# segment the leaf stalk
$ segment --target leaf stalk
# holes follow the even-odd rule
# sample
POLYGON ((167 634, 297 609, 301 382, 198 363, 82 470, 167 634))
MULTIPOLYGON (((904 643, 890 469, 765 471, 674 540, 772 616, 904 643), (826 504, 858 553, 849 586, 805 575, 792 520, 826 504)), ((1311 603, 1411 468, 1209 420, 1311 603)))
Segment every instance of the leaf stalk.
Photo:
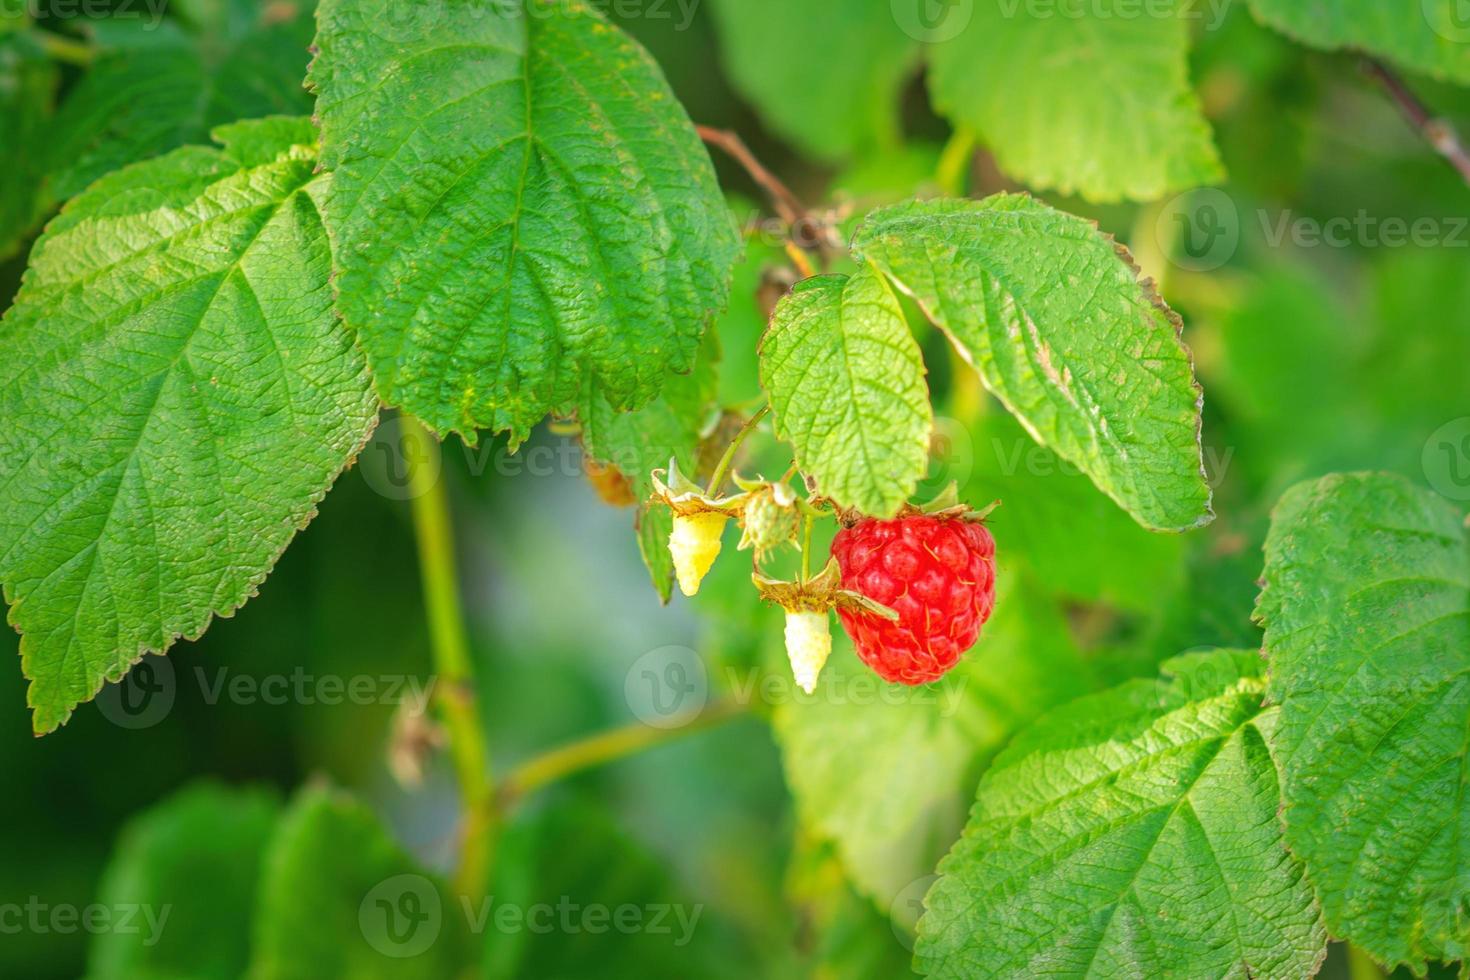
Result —
POLYGON ((463 821, 460 857, 454 884, 464 896, 478 897, 484 889, 491 862, 495 829, 493 806, 494 783, 474 685, 474 673, 461 602, 449 501, 445 479, 437 469, 419 464, 433 449, 434 437, 419 420, 403 414, 401 421, 404 440, 418 442, 410 458, 409 491, 418 552, 431 650, 437 679, 433 695, 447 735, 462 799, 463 821))

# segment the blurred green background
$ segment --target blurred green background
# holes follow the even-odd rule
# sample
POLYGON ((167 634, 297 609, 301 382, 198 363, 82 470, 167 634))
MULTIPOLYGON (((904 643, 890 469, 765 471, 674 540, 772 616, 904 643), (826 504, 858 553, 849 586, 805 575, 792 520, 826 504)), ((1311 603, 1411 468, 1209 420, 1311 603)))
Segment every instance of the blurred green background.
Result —
MULTIPOLYGON (((1083 479, 1066 473, 953 366, 939 337, 924 338, 943 433, 928 491, 957 478, 969 503, 1006 500, 992 522, 1001 553, 1002 609, 975 654, 958 716, 908 706, 801 704, 756 696, 748 715, 566 781, 528 800, 505 844, 503 885, 599 903, 655 894, 702 908, 696 941, 680 947, 652 936, 498 937, 487 943, 496 976, 905 976, 915 887, 955 833, 984 762, 1015 728, 1047 705, 1125 676, 1151 674, 1160 660, 1197 644, 1256 645, 1251 616, 1267 514, 1291 482, 1337 469, 1393 469, 1462 502, 1470 495, 1470 192, 1347 55, 1308 51, 1257 25, 1238 5, 1220 26, 1197 33, 1190 68, 1230 176, 1224 186, 1157 203, 1102 206, 1041 194, 1124 240, 1182 317, 1206 395, 1204 432, 1219 519, 1185 539, 1147 535, 1083 479), (1313 244, 1297 231, 1347 226, 1340 244, 1313 244), (1393 242, 1390 220, 1427 229, 1419 244, 1393 242)), ((412 792, 395 782, 388 765, 395 706, 212 694, 219 682, 363 677, 389 701, 403 678, 431 675, 408 504, 364 467, 347 472, 259 592, 238 614, 170 652, 172 706, 145 728, 122 727, 92 705, 47 739, 32 738, 13 634, 0 638, 12 665, 0 673, 0 903, 87 906, 127 822, 198 779, 263 787, 283 798, 316 779, 352 789, 382 815, 400 844, 433 867, 447 866, 456 817, 452 776, 439 760, 412 792)), ((726 558, 699 599, 660 607, 639 560, 628 511, 605 506, 581 474, 573 435, 549 426, 517 458, 496 442, 471 450, 451 440, 441 454, 456 517, 465 601, 495 768, 503 773, 548 746, 640 719, 642 670, 665 670, 668 646, 697 651, 711 703, 781 670, 780 615, 755 601, 743 559, 726 558)), ((928 109, 917 74, 902 89, 900 132, 825 163, 736 93, 710 4, 697 4, 686 30, 681 14, 621 18, 657 57, 696 122, 735 129, 804 199, 857 219, 869 206, 933 190, 949 128, 928 109)), ((731 404, 753 397, 760 276, 785 260, 768 241, 753 240, 730 314, 720 323, 723 398, 731 404)), ((48 978, 87 974, 88 936, 0 924, 0 977, 48 978)), ((1424 101, 1470 130, 1470 93, 1409 75, 1424 101)), ((761 197, 746 175, 715 158, 742 221, 761 197)), ((975 196, 1011 187, 982 150, 965 182, 975 196)), ((746 469, 784 470, 782 450, 757 444, 746 469)), ((0 267, 0 291, 7 300, 19 283, 24 252, 0 267)), ((1335 947, 1323 976, 1348 977, 1348 956, 1335 947)), ((68 135, 39 130, 32 159, 68 135)), ((833 676, 856 674, 851 652, 838 650, 833 676)), ((63 99, 83 75, 71 67, 59 78, 63 99)))

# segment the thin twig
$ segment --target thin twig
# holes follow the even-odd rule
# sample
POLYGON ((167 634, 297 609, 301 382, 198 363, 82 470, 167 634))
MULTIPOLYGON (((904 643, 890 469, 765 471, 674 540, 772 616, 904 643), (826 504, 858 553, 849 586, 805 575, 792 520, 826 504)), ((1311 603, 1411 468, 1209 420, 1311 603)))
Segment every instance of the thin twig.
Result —
POLYGON ((825 261, 829 258, 833 245, 830 228, 813 214, 787 186, 757 159, 737 133, 697 124, 696 129, 703 142, 722 150, 738 163, 770 198, 778 216, 787 226, 793 242, 801 249, 817 254, 825 261))
POLYGON ((33 27, 29 32, 31 37, 39 42, 44 52, 50 57, 60 62, 86 68, 93 62, 96 53, 93 47, 86 42, 63 35, 33 27))
POLYGON ((1407 86, 1392 70, 1377 60, 1365 58, 1363 62, 1364 71, 1382 85, 1407 120, 1439 154, 1451 163, 1466 182, 1470 185, 1470 155, 1453 126, 1445 120, 1437 117, 1407 86))
POLYGON ((637 723, 599 733, 546 752, 516 767, 501 783, 494 802, 502 814, 527 795, 542 787, 588 769, 628 756, 742 715, 750 709, 748 704, 732 701, 714 703, 686 725, 671 729, 663 729, 637 723))

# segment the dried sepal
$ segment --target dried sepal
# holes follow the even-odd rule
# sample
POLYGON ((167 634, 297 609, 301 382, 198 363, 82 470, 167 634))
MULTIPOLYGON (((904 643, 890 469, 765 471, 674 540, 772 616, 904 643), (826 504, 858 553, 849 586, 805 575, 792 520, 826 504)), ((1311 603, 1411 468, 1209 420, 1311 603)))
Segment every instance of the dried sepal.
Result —
POLYGON ((682 474, 679 470, 676 459, 671 459, 667 469, 654 470, 651 475, 655 498, 669 506, 676 516, 706 513, 720 513, 727 517, 739 515, 746 497, 744 493, 721 497, 709 495, 705 489, 682 474))
MULTIPOLYGON (((974 522, 984 521, 1001 503, 999 499, 977 510, 960 501, 956 483, 951 482, 933 499, 923 504, 905 503, 891 520, 920 515, 946 519, 961 519, 974 522)), ((853 508, 844 508, 832 501, 825 500, 833 506, 840 524, 845 527, 851 527, 869 516, 853 508)))

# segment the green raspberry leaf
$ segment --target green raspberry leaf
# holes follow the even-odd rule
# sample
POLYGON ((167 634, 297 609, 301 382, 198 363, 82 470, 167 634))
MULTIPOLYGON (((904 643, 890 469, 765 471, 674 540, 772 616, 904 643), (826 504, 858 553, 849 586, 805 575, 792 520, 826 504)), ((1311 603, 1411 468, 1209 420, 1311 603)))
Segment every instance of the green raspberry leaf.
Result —
POLYGON ((1002 170, 1035 189, 1075 193, 1091 201, 1152 200, 1178 190, 1220 181, 1224 175, 1210 132, 1188 78, 1189 25, 1183 17, 1140 14, 1131 0, 1103 0, 1062 11, 1000 1, 975 3, 973 17, 962 32, 931 47, 930 92, 940 112, 973 129, 990 148, 1002 170))
POLYGON ((1262 664, 1254 651, 1218 651, 1179 657, 1165 665, 1167 680, 1134 680, 1060 708, 1017 737, 984 777, 965 834, 939 866, 941 878, 927 895, 915 963, 927 976, 1187 976, 1295 979, 1313 974, 1325 953, 1325 934, 1309 883, 1285 848, 1276 814, 1280 803, 1277 770, 1270 751, 1273 715, 1262 710, 1262 664))
POLYGON ((772 130, 800 149, 823 159, 840 160, 867 149, 899 143, 899 99, 905 78, 918 68, 920 44, 900 30, 888 2, 834 2, 830 0, 721 0, 713 5, 723 58, 735 87, 757 108, 772 130), (841 57, 826 58, 813 55, 820 50, 843 52, 841 57))
POLYGON ((1038 441, 1080 469, 1146 528, 1164 531, 1190 530, 1212 521, 1211 493, 1204 476, 1200 435, 1202 397, 1178 319, 1147 281, 1140 282, 1128 253, 1091 223, 1056 210, 1025 195, 1001 194, 979 201, 944 200, 906 203, 872 212, 857 233, 852 247, 915 298, 930 320, 943 329, 984 382, 1038 441))
MULTIPOLYGON (((788 779, 804 823, 835 844, 855 888, 884 908, 928 873, 960 829, 979 769, 1017 729, 1041 712, 1088 691, 1088 667, 1071 640, 1061 610, 1029 581, 1003 593, 978 645, 948 675, 933 684, 914 688, 886 684, 857 660, 843 628, 834 623, 834 651, 812 698, 799 694, 777 707, 773 723, 788 779)), ((785 684, 791 684, 782 655, 779 669, 785 684)))
POLYGON ((206 143, 213 128, 235 121, 277 114, 310 113, 312 103, 303 86, 312 31, 311 3, 262 3, 257 0, 227 0, 211 3, 174 1, 181 18, 154 23, 142 4, 96 24, 101 55, 66 97, 51 127, 49 192, 54 201, 65 201, 111 170, 189 144, 206 143))
POLYGON ((1153 534, 1143 528, 1111 500, 1097 492, 1088 479, 1031 438, 1012 415, 995 410, 970 426, 950 429, 961 451, 970 439, 971 477, 961 489, 961 500, 979 502, 1002 499, 1003 505, 990 528, 1003 559, 1025 564, 1052 595, 1087 603, 1100 603, 1142 614, 1156 613, 1165 598, 1179 593, 1184 581, 1186 549, 1190 539, 1181 536, 1153 534))
POLYGON ((274 829, 280 807, 273 794, 256 790, 236 790, 202 783, 185 790, 146 811, 126 826, 99 887, 98 902, 109 909, 138 908, 134 929, 103 929, 95 934, 90 947, 88 976, 96 980, 124 980, 141 977, 188 977, 200 980, 234 980, 245 975, 249 964, 250 924, 265 847, 274 829))
POLYGON ((1470 898, 1470 844, 1464 833, 1470 681, 1470 542, 1461 513, 1441 498, 1391 474, 1365 473, 1332 476, 1292 487, 1277 506, 1266 545, 1265 585, 1257 606, 1271 671, 1270 696, 1281 705, 1278 741, 1282 760, 1287 838, 1318 888, 1329 927, 1387 964, 1404 964, 1421 974, 1427 960, 1460 959, 1470 938, 1463 911, 1470 898))
POLYGON ((441 431, 509 430, 517 442, 547 411, 572 411, 587 382, 615 409, 641 408, 657 394, 668 371, 689 371, 706 325, 724 303, 739 241, 731 214, 720 196, 707 152, 656 65, 637 44, 580 0, 391 0, 324 0, 310 80, 318 92, 324 164, 336 174, 326 208, 336 247, 340 311, 363 345, 381 395, 441 431))
POLYGON ((672 598, 675 579, 675 570, 669 547, 669 539, 673 529, 673 512, 666 506, 645 503, 639 506, 635 519, 635 531, 639 552, 661 604, 667 605, 672 598))
POLYGON ((350 977, 362 980, 437 980, 456 975, 467 958, 467 910, 443 883, 428 874, 390 838, 372 811, 345 793, 318 787, 304 790, 283 815, 270 842, 258 891, 253 930, 251 980, 308 980, 325 977, 350 977))
POLYGON ((112 174, 72 201, 37 243, 22 289, 0 327, 0 574, 17 628, 36 732, 49 732, 146 653, 164 653, 178 637, 198 638, 215 615, 228 615, 250 597, 336 477, 364 443, 377 408, 360 356, 331 312, 329 243, 317 208, 328 178, 315 175, 314 132, 306 119, 273 119, 225 126, 215 132, 224 149, 189 147, 112 174))
POLYGON ((775 433, 792 444, 802 471, 814 478, 821 492, 841 504, 878 517, 891 517, 910 496, 927 468, 932 415, 921 352, 905 321, 898 299, 877 271, 868 266, 853 276, 820 276, 800 282, 777 306, 760 347, 761 380, 770 397, 775 433))
POLYGON ((1262 22, 1303 43, 1325 49, 1351 48, 1386 58, 1409 68, 1438 78, 1463 83, 1470 83, 1470 32, 1459 0, 1416 0, 1403 4, 1387 4, 1373 0, 1331 0, 1306 4, 1296 0, 1250 0, 1251 9, 1262 22))
POLYGON ((707 334, 693 370, 683 373, 670 372, 657 399, 633 412, 617 412, 588 382, 578 412, 584 449, 591 459, 615 467, 628 478, 639 501, 647 499, 652 491, 652 470, 666 468, 673 457, 684 474, 697 473, 700 435, 714 414, 718 382, 719 342, 713 330, 707 334))
POLYGON ((5 176, 0 182, 0 261, 16 252, 24 239, 39 223, 44 210, 39 191, 45 176, 38 166, 36 147, 41 144, 52 109, 58 78, 58 71, 28 34, 0 34, 0 170, 5 176))

